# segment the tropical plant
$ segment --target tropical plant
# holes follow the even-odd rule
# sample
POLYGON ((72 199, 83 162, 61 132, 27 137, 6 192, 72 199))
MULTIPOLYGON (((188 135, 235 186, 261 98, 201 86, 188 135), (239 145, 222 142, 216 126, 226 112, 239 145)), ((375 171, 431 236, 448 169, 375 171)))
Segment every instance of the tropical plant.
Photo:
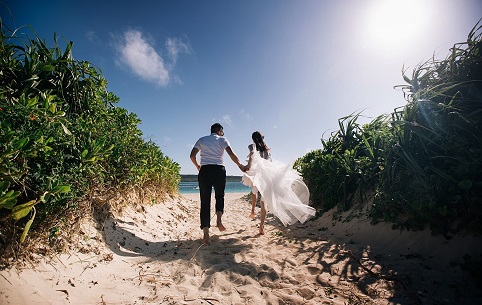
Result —
POLYGON ((295 167, 299 170, 310 189, 312 203, 323 211, 325 211, 337 205, 340 210, 346 210, 350 208, 357 194, 362 198, 366 192, 374 188, 378 180, 379 173, 383 168, 384 151, 382 147, 386 145, 388 134, 388 124, 385 116, 378 117, 368 124, 362 126, 357 123, 360 113, 356 113, 339 119, 339 130, 331 134, 329 140, 322 140, 323 149, 310 152, 296 162, 295 167))
POLYGON ((334 132, 328 140, 322 140, 323 149, 313 151, 298 159, 296 165, 309 185, 312 202, 323 211, 336 206, 341 210, 349 208, 356 193, 361 194, 367 190, 375 192, 376 196, 371 212, 374 221, 387 221, 393 223, 395 228, 422 229, 428 224, 435 234, 464 229, 482 232, 482 180, 479 175, 482 170, 482 37, 480 21, 470 32, 466 42, 455 44, 448 57, 443 60, 432 59, 415 67, 410 78, 404 69, 403 78, 407 84, 395 87, 401 89, 407 102, 406 106, 398 108, 389 116, 380 116, 368 124, 361 126, 356 122, 360 114, 353 114, 339 120, 339 131, 334 132))
POLYGON ((482 217, 482 181, 479 176, 482 169, 482 56, 481 27, 478 23, 469 34, 466 42, 454 45, 448 57, 443 60, 432 59, 419 65, 414 69, 410 78, 404 72, 403 76, 408 85, 399 86, 403 91, 408 104, 402 109, 395 111, 392 116, 393 133, 396 143, 387 162, 383 182, 381 195, 376 214, 404 215, 401 217, 383 216, 403 226, 422 228, 424 224, 429 223, 435 232, 444 232, 453 228, 454 223, 458 223, 458 227, 465 227, 480 230, 480 217, 482 217))
POLYGON ((140 122, 136 115, 113 105, 119 101, 118 97, 106 90, 107 83, 99 70, 87 62, 74 60, 72 54, 73 42, 67 42, 63 50, 54 34, 54 47, 50 48, 31 29, 34 39, 27 36, 20 37, 17 30, 11 30, 0 23, 0 210, 0 235, 13 238, 18 226, 22 227, 20 239, 23 243, 29 229, 48 230, 40 225, 52 218, 61 218, 77 208, 80 201, 88 199, 88 195, 97 190, 150 187, 163 194, 175 193, 180 180, 180 166, 164 155, 155 143, 144 140, 138 126, 140 122))

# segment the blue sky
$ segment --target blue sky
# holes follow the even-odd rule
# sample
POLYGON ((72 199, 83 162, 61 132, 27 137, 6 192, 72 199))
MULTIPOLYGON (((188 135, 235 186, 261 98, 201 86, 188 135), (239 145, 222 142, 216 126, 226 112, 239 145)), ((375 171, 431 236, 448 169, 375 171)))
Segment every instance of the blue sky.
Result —
MULTIPOLYGON (((404 84, 401 71, 404 65, 407 70, 432 57, 445 58, 454 43, 465 41, 469 32, 482 16, 482 1, 478 0, 302 0, 238 0, 104 1, 81 0, 64 1, 2 0, 0 11, 3 22, 14 28, 30 24, 39 36, 52 46, 54 33, 67 41, 74 41, 73 54, 75 59, 88 61, 101 69, 108 82, 108 90, 120 97, 119 106, 137 114, 142 121, 140 127, 146 139, 153 139, 165 154, 181 165, 181 174, 197 173, 189 158, 190 149, 199 137, 209 134, 209 127, 216 122, 221 123, 235 153, 244 161, 252 132, 258 130, 262 132, 274 158, 287 163, 321 147, 321 137, 325 138, 338 129, 338 118, 363 110, 364 122, 406 104, 402 92, 395 90, 394 86, 404 84)), ((240 170, 225 155, 228 175, 241 175, 240 170)))

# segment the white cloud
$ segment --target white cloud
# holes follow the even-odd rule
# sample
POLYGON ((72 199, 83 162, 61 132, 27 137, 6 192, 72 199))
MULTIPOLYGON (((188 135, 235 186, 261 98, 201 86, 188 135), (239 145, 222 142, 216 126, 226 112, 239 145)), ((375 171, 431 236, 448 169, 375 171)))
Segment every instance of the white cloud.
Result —
POLYGON ((223 115, 220 121, 223 123, 228 124, 226 125, 231 126, 232 124, 232 120, 230 116, 231 115, 223 115))
POLYGON ((241 112, 242 117, 244 117, 248 122, 252 121, 252 117, 251 114, 246 111, 247 110, 242 109, 241 112))
POLYGON ((226 114, 224 115, 222 115, 221 118, 213 118, 212 121, 214 123, 220 123, 222 125, 232 126, 232 120, 230 115, 226 114))
POLYGON ((88 41, 96 43, 100 43, 101 41, 99 37, 98 37, 96 32, 94 31, 87 31, 85 35, 88 41))
POLYGON ((120 56, 120 62, 128 66, 132 72, 143 79, 153 82, 159 85, 164 86, 169 83, 169 73, 164 64, 164 60, 158 55, 156 51, 143 36, 140 31, 130 30, 125 32, 121 42, 118 47, 118 49, 120 56))
POLYGON ((166 41, 165 45, 170 58, 172 62, 172 65, 175 65, 179 56, 179 54, 191 54, 192 50, 191 46, 188 42, 184 42, 182 39, 178 38, 168 38, 166 41))
MULTIPOLYGON (((139 30, 128 30, 123 35, 120 41, 117 45, 117 49, 120 57, 117 61, 122 65, 126 65, 131 71, 142 79, 152 82, 160 86, 165 86, 169 84, 172 79, 171 72, 175 65, 180 54, 191 54, 191 48, 189 43, 177 38, 168 38, 165 45, 167 49, 168 59, 168 63, 154 47, 154 43, 147 38, 139 30)), ((174 81, 178 78, 174 76, 174 81)))

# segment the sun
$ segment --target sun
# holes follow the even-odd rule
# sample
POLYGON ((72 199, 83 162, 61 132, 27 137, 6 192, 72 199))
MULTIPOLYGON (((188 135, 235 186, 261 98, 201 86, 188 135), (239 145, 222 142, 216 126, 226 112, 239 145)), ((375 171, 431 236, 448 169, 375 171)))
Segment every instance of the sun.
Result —
POLYGON ((378 45, 383 44, 387 47, 396 47, 402 45, 406 40, 416 38, 417 34, 421 32, 428 18, 423 15, 427 12, 424 6, 425 1, 409 0, 379 0, 373 2, 372 7, 369 7, 366 15, 365 26, 365 37, 370 42, 378 45))

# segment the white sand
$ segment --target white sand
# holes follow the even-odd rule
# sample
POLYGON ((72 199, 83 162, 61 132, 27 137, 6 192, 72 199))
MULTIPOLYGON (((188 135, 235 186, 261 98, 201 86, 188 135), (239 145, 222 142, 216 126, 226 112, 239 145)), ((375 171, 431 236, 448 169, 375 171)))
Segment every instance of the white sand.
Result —
POLYGON ((162 204, 126 209, 123 214, 109 219, 104 224, 86 223, 83 230, 85 234, 80 240, 82 251, 60 255, 51 260, 44 259, 40 265, 20 272, 15 269, 0 272, 0 304, 190 304, 424 304, 475 304, 482 299, 482 294, 468 273, 461 268, 464 254, 481 261, 481 237, 459 237, 449 240, 439 237, 432 237, 429 232, 400 232, 391 230, 387 224, 370 225, 368 221, 356 219, 346 223, 332 221, 331 212, 313 221, 285 228, 269 213, 263 236, 258 234, 259 215, 253 220, 249 219, 250 204, 240 199, 243 194, 227 194, 223 221, 227 230, 221 233, 214 226, 216 219, 212 219, 212 245, 200 245, 202 233, 199 227, 199 199, 197 194, 181 197, 162 204))

